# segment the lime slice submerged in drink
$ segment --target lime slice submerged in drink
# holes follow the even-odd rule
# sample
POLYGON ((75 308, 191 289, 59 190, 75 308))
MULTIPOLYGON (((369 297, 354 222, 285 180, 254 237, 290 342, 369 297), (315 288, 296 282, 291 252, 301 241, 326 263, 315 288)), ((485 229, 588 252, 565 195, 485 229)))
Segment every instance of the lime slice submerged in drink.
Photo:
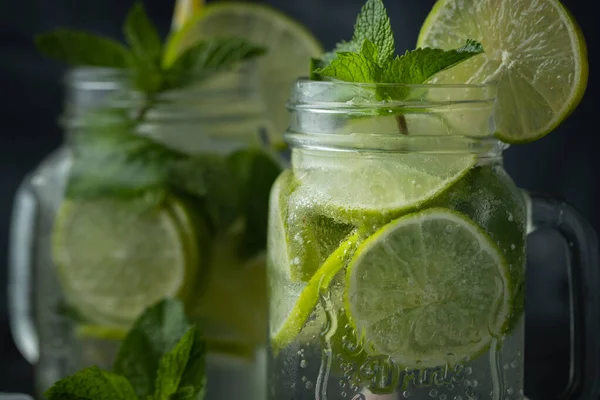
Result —
POLYGON ((411 368, 426 368, 455 363, 475 356, 489 346, 493 338, 501 336, 511 311, 511 284, 508 268, 501 254, 487 235, 471 221, 450 210, 433 208, 392 221, 362 243, 356 251, 346 271, 345 303, 349 318, 365 342, 364 347, 370 353, 390 356, 400 365, 411 368))
POLYGON ((109 198, 92 200, 65 200, 56 220, 53 235, 53 259, 58 270, 58 275, 68 300, 88 322, 101 325, 127 326, 148 306, 165 297, 176 297, 187 298, 194 287, 199 266, 198 241, 192 226, 180 226, 191 223, 192 218, 188 216, 184 204, 173 204, 175 211, 168 205, 149 207, 144 200, 123 201, 109 198))
POLYGON ((320 212, 341 221, 359 225, 369 222, 370 219, 387 218, 400 215, 411 210, 436 197, 458 181, 475 163, 475 156, 468 154, 429 155, 424 153, 391 154, 372 154, 367 157, 358 158, 352 153, 339 152, 333 157, 324 157, 318 153, 304 150, 294 161, 297 177, 306 192, 305 201, 313 203, 321 208, 320 212))

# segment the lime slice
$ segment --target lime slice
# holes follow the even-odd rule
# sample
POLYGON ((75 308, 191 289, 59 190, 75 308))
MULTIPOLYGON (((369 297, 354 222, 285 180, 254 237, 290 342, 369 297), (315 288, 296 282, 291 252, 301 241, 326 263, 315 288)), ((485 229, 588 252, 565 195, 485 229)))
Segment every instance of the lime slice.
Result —
POLYGON ((397 219, 382 228, 360 245, 349 265, 346 274, 345 303, 349 318, 364 339, 366 352, 390 356, 400 365, 411 368, 426 368, 461 362, 468 358, 473 358, 489 346, 493 338, 501 336, 511 309, 511 288, 508 268, 498 249, 482 230, 469 220, 447 209, 434 208, 397 219))
POLYGON ((308 75, 311 57, 318 57, 324 52, 317 39, 303 26, 281 13, 269 7, 248 3, 224 2, 206 6, 198 16, 194 18, 170 38, 165 49, 164 64, 169 66, 181 52, 202 38, 222 36, 237 36, 242 37, 256 44, 263 45, 268 49, 268 53, 257 61, 261 76, 261 80, 268 109, 274 122, 276 132, 280 135, 288 128, 289 116, 285 106, 291 92, 293 82, 299 77, 308 75))
POLYGON ((292 260, 287 238, 287 232, 288 198, 297 185, 291 169, 287 169, 276 180, 272 187, 270 199, 268 225, 269 223, 269 231, 267 244, 268 264, 275 273, 287 281, 292 281, 291 260, 292 260))
POLYGON ((298 178, 306 193, 305 201, 322 206, 321 214, 359 225, 371 218, 392 217, 409 211, 434 198, 458 181, 475 163, 475 156, 468 154, 429 155, 424 153, 386 154, 374 154, 368 157, 357 158, 354 153, 339 153, 334 157, 324 157, 317 152, 307 151, 297 155, 293 161, 298 178))
POLYGON ((358 245, 361 234, 356 232, 340 245, 340 247, 331 254, 307 284, 291 282, 279 274, 275 273, 269 273, 270 313, 270 333, 272 349, 277 352, 293 342, 305 325, 310 315, 314 312, 319 300, 319 295, 327 292, 330 284, 334 278, 344 267, 358 245))
POLYGON ((150 207, 143 200, 127 201, 106 198, 82 201, 66 200, 63 204, 56 220, 53 235, 53 257, 63 289, 68 300, 90 323, 101 325, 128 326, 148 306, 163 298, 176 296, 185 297, 195 281, 198 254, 189 254, 191 247, 185 245, 190 241, 168 208, 150 207))
POLYGON ((524 311, 525 267, 526 226, 527 216, 522 190, 517 189, 512 180, 504 170, 488 166, 475 167, 462 179, 450 189, 433 202, 431 206, 446 207, 464 214, 483 229, 497 245, 508 264, 513 291, 513 306, 508 328, 509 332, 519 321, 524 311))
POLYGON ((509 143, 529 142, 540 138, 552 131, 577 107, 585 92, 588 76, 588 66, 586 45, 582 34, 574 19, 558 0, 504 0, 500 2, 493 0, 438 0, 423 26, 418 41, 418 47, 457 48, 468 38, 478 40, 484 45, 485 53, 434 77, 431 83, 471 83, 499 82, 497 127, 499 139, 509 143))

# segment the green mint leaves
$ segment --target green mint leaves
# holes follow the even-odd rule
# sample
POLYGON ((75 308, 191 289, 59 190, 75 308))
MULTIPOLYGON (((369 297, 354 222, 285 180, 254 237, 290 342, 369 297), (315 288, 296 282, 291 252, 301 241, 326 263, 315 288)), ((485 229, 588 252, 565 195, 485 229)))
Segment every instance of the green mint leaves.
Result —
POLYGON ((129 381, 126 378, 110 372, 100 370, 98 367, 91 367, 78 372, 74 375, 63 379, 57 382, 49 389, 45 393, 45 397, 50 400, 131 400, 136 398, 135 392, 129 381))
POLYGON ((164 47, 156 27, 146 13, 141 3, 136 3, 128 14, 123 30, 128 48, 113 40, 80 31, 61 29, 38 36, 36 40, 37 49, 50 58, 75 66, 93 66, 132 70, 133 85, 136 89, 148 94, 179 88, 192 81, 198 81, 206 78, 217 72, 229 69, 241 62, 262 55, 265 51, 264 47, 256 46, 240 38, 220 38, 201 41, 184 53, 169 67, 163 67, 162 62, 164 47))
POLYGON ((176 300, 166 299, 147 310, 135 323, 122 343, 112 372, 103 371, 96 367, 87 368, 57 382, 44 394, 48 400, 139 400, 202 399, 206 385, 205 370, 205 360, 206 346, 196 327, 190 325, 186 318, 182 304, 176 300))
POLYGON ((99 67, 110 67, 123 69, 131 67, 133 62, 129 50, 119 43, 111 39, 101 37, 85 32, 70 30, 61 28, 54 31, 52 33, 39 35, 36 39, 36 45, 39 51, 50 58, 55 59, 70 65, 81 65, 99 67))
MULTIPOLYGON (((441 72, 484 52, 482 45, 474 40, 467 40, 465 45, 457 49, 449 51, 427 48, 408 51, 403 55, 394 57, 395 49, 394 41, 389 19, 384 6, 381 0, 368 0, 358 16, 352 41, 339 44, 333 53, 326 54, 322 60, 313 61, 312 66, 313 70, 311 76, 316 76, 343 81, 361 83, 390 84, 420 84, 424 83, 437 73, 441 72)), ((387 88, 382 85, 377 87, 377 98, 401 100, 406 94, 406 90, 387 88)))
POLYGON ((392 58, 395 52, 395 47, 393 33, 391 28, 390 21, 382 1, 378 0, 369 0, 363 7, 357 19, 354 29, 353 43, 360 47, 364 47, 363 42, 370 41, 378 51, 377 55, 374 59, 379 65, 383 65, 392 58))

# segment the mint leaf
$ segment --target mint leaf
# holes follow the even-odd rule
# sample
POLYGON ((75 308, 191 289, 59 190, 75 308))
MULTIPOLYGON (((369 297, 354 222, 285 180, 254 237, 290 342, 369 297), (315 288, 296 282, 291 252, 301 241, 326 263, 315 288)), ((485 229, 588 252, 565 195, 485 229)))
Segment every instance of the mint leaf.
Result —
POLYGON ((365 40, 371 41, 379 51, 378 64, 382 65, 392 58, 395 52, 395 47, 393 33, 391 27, 390 20, 382 0, 367 0, 358 17, 354 29, 354 35, 352 41, 356 45, 360 47, 365 40))
POLYGON ((173 395, 178 398, 191 398, 196 396, 204 390, 205 384, 205 358, 206 348, 205 343, 200 337, 196 328, 191 327, 174 347, 174 348, 163 356, 159 365, 153 398, 153 400, 171 400, 173 395))
POLYGON ((58 29, 49 33, 38 35, 35 40, 36 46, 39 51, 50 58, 75 66, 89 66, 119 68, 127 68, 131 66, 132 62, 132 54, 123 46, 117 42, 107 38, 80 31, 64 29, 58 29))
POLYGON ((136 2, 131 9, 128 15, 123 29, 125 37, 134 55, 140 62, 144 62, 159 66, 162 55, 162 42, 157 29, 147 14, 141 2, 136 2))
MULTIPOLYGON (((403 56, 399 56, 383 68, 377 83, 423 84, 437 73, 448 69, 475 56, 484 52, 482 45, 474 40, 467 40, 465 45, 455 50, 445 51, 440 49, 424 48, 408 52, 403 56)), ((382 99, 390 98, 393 99, 403 99, 406 94, 407 88, 382 87, 378 87, 378 97, 382 99)))
POLYGON ((161 91, 164 79, 161 67, 161 63, 163 47, 160 36, 156 27, 150 19, 145 10, 141 2, 137 2, 132 7, 127 17, 123 30, 126 40, 129 45, 134 56, 135 64, 134 68, 136 73, 134 79, 136 88, 147 93, 152 93, 161 91))
POLYGON ((334 79, 350 82, 363 83, 374 83, 378 79, 380 72, 380 67, 372 60, 361 53, 354 53, 345 52, 337 54, 337 58, 324 68, 316 70, 315 73, 334 79))
POLYGON ((254 45, 241 38, 231 37, 229 38, 217 38, 199 42, 189 48, 178 58, 174 62, 167 72, 170 88, 180 87, 187 84, 191 81, 198 81, 207 77, 217 72, 227 70, 241 62, 264 54, 267 50, 263 47, 254 45))
POLYGON ((338 43, 333 51, 325 53, 322 57, 321 60, 323 64, 323 67, 327 65, 336 58, 338 53, 347 52, 359 52, 361 47, 361 43, 356 43, 352 41, 348 42, 343 41, 343 42, 338 43))
POLYGON ((145 399, 154 392, 158 368, 163 355, 170 351, 185 334, 189 330, 190 326, 185 314, 183 306, 178 300, 166 299, 147 309, 135 323, 123 341, 115 361, 113 372, 126 377, 131 383, 139 399, 145 399))
MULTIPOLYGON (((370 41, 374 46, 378 53, 377 58, 372 60, 381 66, 392 58, 395 52, 395 45, 389 17, 382 1, 380 0, 367 0, 357 18, 354 28, 353 39, 349 42, 344 41, 337 44, 333 51, 325 53, 322 58, 322 65, 318 68, 323 68, 331 63, 341 53, 360 53, 365 41, 370 41)), ((315 70, 317 68, 312 68, 311 72, 315 70)))
POLYGON ((365 39, 362 44, 361 50, 361 54, 366 58, 374 62, 375 63, 377 63, 379 51, 375 44, 368 39, 365 39))
POLYGON ((454 50, 446 51, 440 49, 424 48, 408 52, 403 56, 399 56, 391 62, 386 65, 382 72, 381 78, 381 82, 390 83, 419 84, 425 82, 435 74, 450 68, 476 55, 483 53, 483 48, 481 44, 472 40, 468 40, 465 46, 459 48, 454 50))
POLYGON ((125 377, 101 370, 97 367, 92 367, 80 371, 73 375, 65 377, 57 382, 49 389, 44 394, 48 400, 132 400, 136 399, 136 395, 130 383, 125 377))
POLYGON ((237 178, 237 185, 240 189, 240 199, 241 209, 245 224, 244 234, 241 239, 239 251, 242 257, 251 257, 266 248, 267 232, 267 227, 265 223, 268 219, 268 209, 270 190, 275 180, 281 172, 281 167, 272 156, 259 149, 249 149, 236 152, 229 156, 228 161, 229 166, 234 172, 237 178))

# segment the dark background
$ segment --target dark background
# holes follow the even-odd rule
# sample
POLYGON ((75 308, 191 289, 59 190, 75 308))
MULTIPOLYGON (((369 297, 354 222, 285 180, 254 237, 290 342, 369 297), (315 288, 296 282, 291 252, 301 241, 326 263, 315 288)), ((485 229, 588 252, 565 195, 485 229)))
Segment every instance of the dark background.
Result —
MULTIPOLYGON (((13 195, 24 176, 61 143, 61 133, 56 124, 62 105, 62 91, 59 80, 65 67, 49 61, 36 54, 32 42, 33 35, 61 26, 84 29, 120 39, 122 22, 132 0, 0 0, 0 280, 0 391, 15 391, 30 392, 32 368, 20 357, 10 337, 7 314, 6 283, 7 240, 13 195)), ((588 43, 590 58, 590 81, 584 101, 568 120, 552 134, 536 143, 512 147, 506 154, 506 168, 520 187, 567 198, 600 231, 600 181, 598 177, 600 158, 597 147, 599 109, 597 103, 598 81, 596 73, 598 48, 596 0, 565 0, 564 4, 572 11, 582 28, 588 43)), ((568 353, 568 293, 566 277, 561 263, 565 246, 556 235, 539 234, 534 237, 535 245, 531 247, 528 277, 526 393, 535 399, 547 400, 566 381, 568 353)), ((314 32, 327 48, 331 48, 338 39, 350 39, 354 21, 363 0, 270 0, 266 1, 294 17, 314 32)), ((396 37, 398 50, 414 48, 418 31, 435 0, 386 0, 396 37)), ((164 34, 169 30, 173 0, 145 0, 146 7, 164 34)))

